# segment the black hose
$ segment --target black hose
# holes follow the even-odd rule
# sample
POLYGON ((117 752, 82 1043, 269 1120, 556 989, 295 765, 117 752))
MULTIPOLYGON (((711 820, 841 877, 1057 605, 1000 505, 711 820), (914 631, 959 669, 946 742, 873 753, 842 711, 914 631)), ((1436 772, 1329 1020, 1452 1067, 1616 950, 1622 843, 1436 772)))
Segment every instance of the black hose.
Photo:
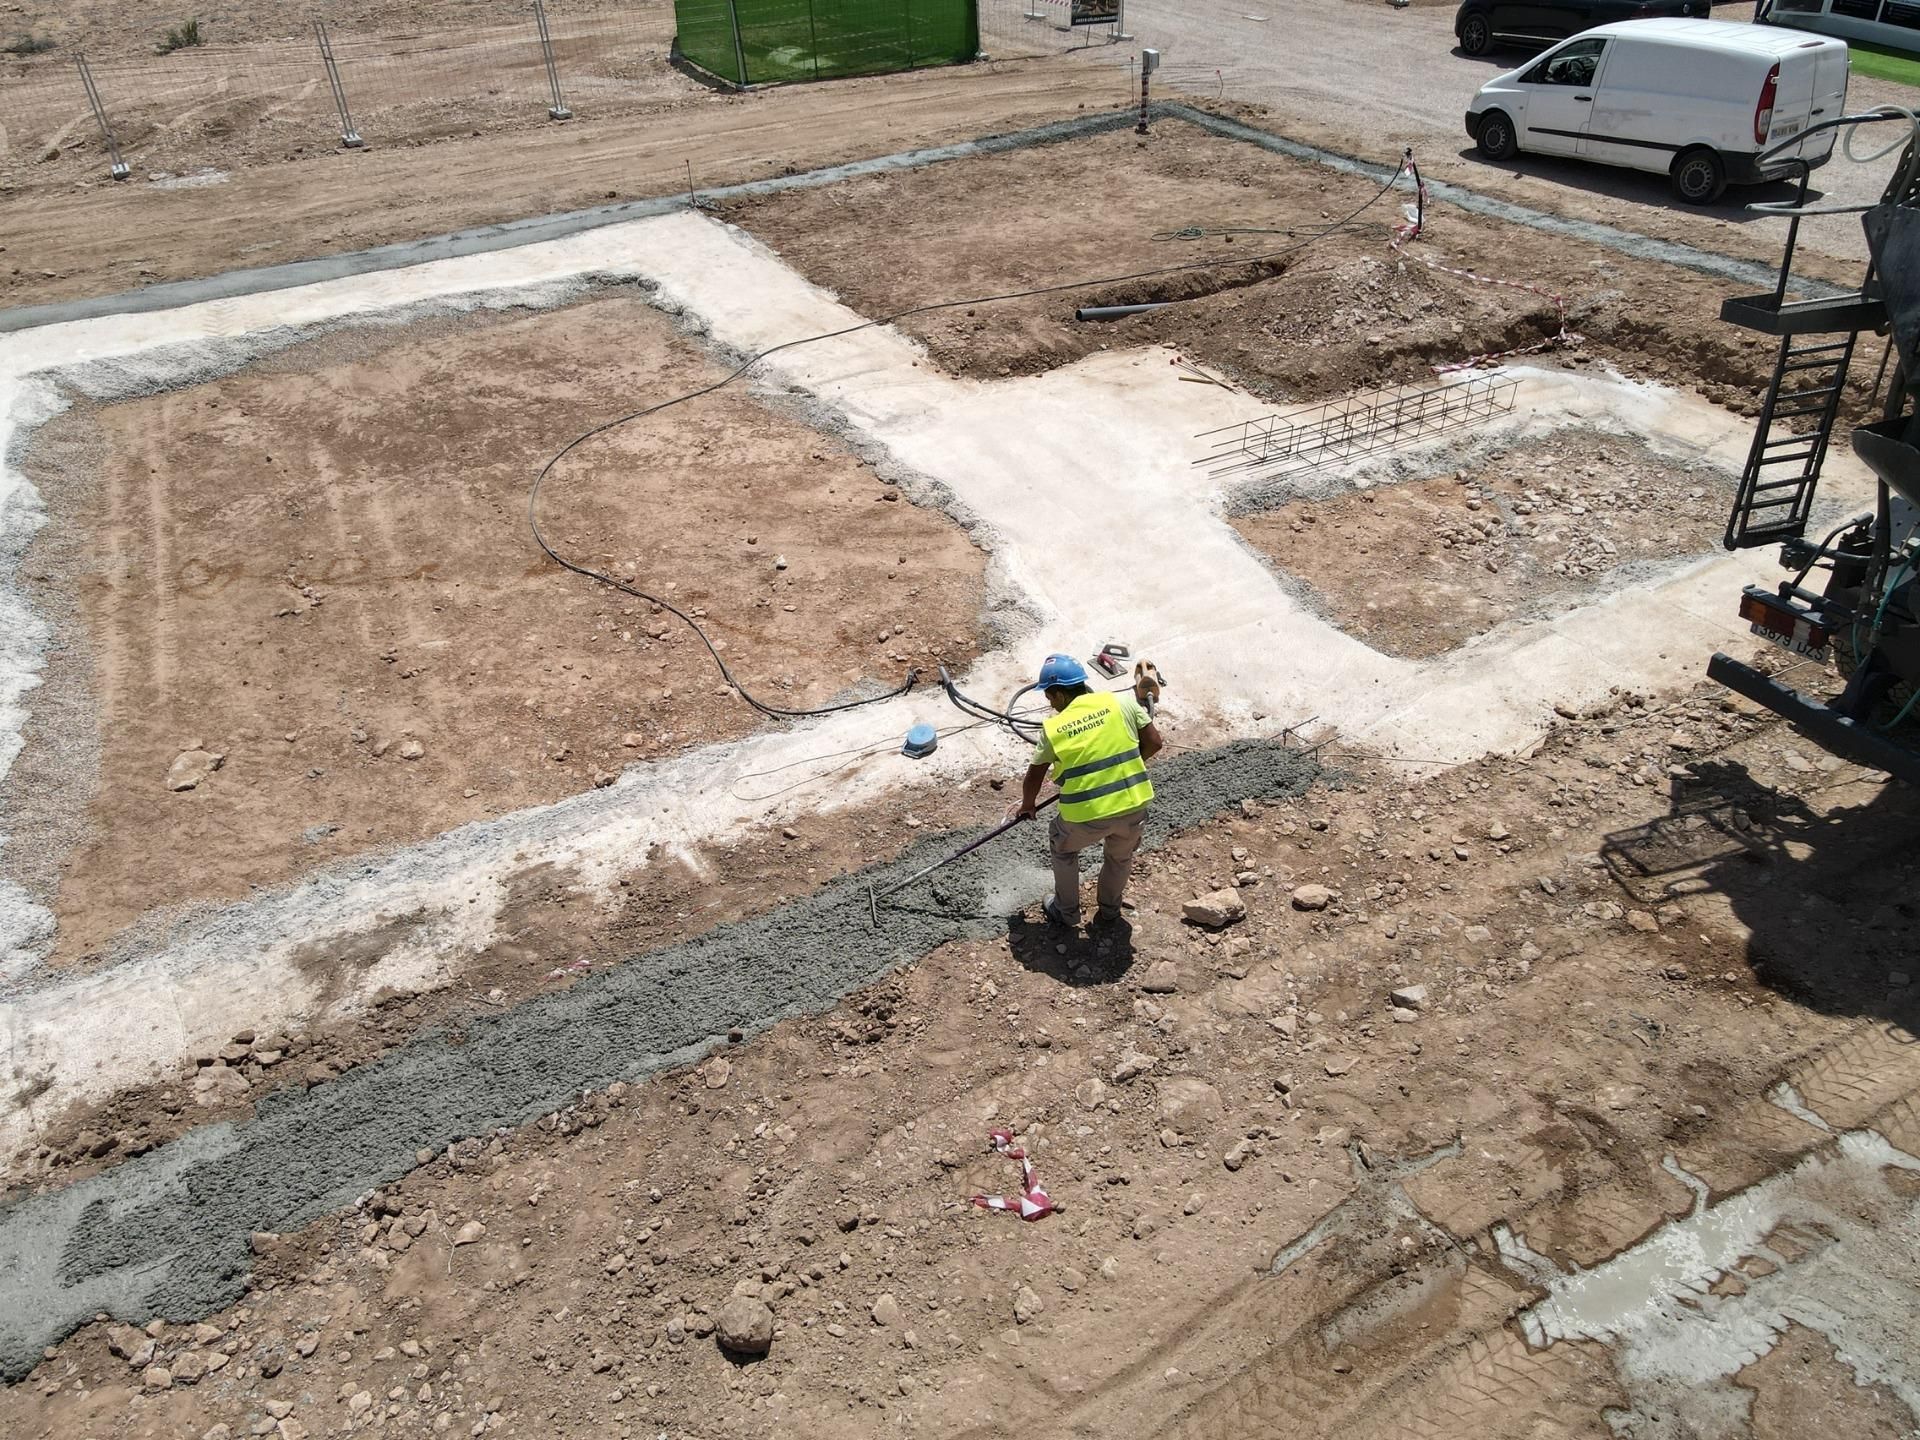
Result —
MULTIPOLYGON (((725 681, 750 707, 773 719, 793 719, 829 714, 888 700, 911 691, 920 672, 910 668, 903 684, 883 694, 805 709, 779 707, 760 701, 737 680, 702 627, 669 601, 555 551, 540 528, 537 507, 543 486, 560 461, 588 440, 619 427, 713 393, 743 377, 768 358, 783 351, 894 324, 912 317, 946 310, 1039 297, 1099 286, 1108 286, 1228 266, 1242 267, 1290 255, 1341 229, 1387 194, 1407 170, 1410 154, 1373 196, 1343 219, 1292 245, 1253 256, 1220 256, 1109 277, 1070 281, 988 296, 928 303, 836 330, 776 344, 753 355, 718 380, 675 397, 608 420, 574 437, 543 464, 530 489, 528 504, 529 527, 540 550, 563 568, 664 609, 692 629, 704 644, 725 681)), ((1021 724, 1010 715, 981 706, 969 712, 1015 726, 1021 724)), ((948 681, 949 698, 960 696, 948 681)))

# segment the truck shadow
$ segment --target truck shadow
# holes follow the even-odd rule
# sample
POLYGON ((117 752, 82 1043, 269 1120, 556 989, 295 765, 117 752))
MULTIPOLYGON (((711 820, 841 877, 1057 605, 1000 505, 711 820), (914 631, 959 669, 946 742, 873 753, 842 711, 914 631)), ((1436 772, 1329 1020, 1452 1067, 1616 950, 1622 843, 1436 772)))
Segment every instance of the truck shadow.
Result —
MULTIPOLYGON (((1689 777, 1675 779, 1668 815, 1606 837, 1599 854, 1615 880, 1637 903, 1651 908, 1691 894, 1716 893, 1748 932, 1747 959, 1754 981, 1795 1002, 1824 1013, 1871 1018, 1920 1029, 1920 794, 1888 781, 1859 804, 1817 810, 1798 796, 1761 784, 1738 762, 1719 760, 1697 764, 1689 777)), ((1859 784, 1840 779, 1830 789, 1859 784)))

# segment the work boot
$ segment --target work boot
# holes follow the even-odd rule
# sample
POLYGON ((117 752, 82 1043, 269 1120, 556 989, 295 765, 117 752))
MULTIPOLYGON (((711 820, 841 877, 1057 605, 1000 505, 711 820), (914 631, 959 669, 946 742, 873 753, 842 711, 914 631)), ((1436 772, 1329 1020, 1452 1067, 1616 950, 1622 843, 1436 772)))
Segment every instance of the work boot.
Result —
POLYGON ((1053 925, 1068 929, 1077 929, 1079 924, 1078 916, 1070 919, 1061 912, 1052 898, 1044 899, 1042 908, 1045 919, 1053 925))
POLYGON ((1094 926, 1103 928, 1115 926, 1123 922, 1124 917, 1122 910, 1118 907, 1100 907, 1097 911, 1093 922, 1094 926))

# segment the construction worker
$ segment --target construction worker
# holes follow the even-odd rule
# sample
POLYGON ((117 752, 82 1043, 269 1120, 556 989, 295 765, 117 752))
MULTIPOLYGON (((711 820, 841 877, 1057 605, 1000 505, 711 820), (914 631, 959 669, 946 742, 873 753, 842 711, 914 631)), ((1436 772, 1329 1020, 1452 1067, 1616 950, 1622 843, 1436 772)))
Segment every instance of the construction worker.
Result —
POLYGON ((1059 654, 1047 657, 1037 680, 1055 714, 1041 722, 1043 734, 1025 776, 1021 798, 1013 813, 1022 818, 1034 816, 1043 782, 1051 768, 1061 795, 1048 829, 1056 895, 1042 905, 1048 921, 1072 929, 1080 924, 1079 852, 1099 843, 1104 857, 1097 884, 1098 922, 1109 923, 1121 919, 1121 903, 1153 792, 1145 764, 1163 745, 1152 719, 1132 693, 1094 691, 1080 662, 1059 654))

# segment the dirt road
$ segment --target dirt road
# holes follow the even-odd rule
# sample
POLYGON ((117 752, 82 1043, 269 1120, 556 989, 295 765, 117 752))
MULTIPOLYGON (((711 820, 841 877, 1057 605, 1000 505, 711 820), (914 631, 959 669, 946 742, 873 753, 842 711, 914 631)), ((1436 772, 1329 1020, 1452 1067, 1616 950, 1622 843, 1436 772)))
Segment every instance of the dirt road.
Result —
POLYGON ((703 93, 660 114, 484 136, 409 148, 342 151, 242 170, 220 185, 183 190, 99 181, 42 195, 0 213, 0 307, 133 290, 154 282, 299 259, 635 197, 666 195, 708 187, 1004 131, 1125 103, 1124 77, 1107 66, 1050 67, 1042 61, 782 89, 741 98, 703 93))
MULTIPOLYGON (((1477 59, 1457 53, 1451 5, 1395 9, 1380 3, 1327 3, 1323 0, 1128 0, 1128 26, 1165 56, 1165 81, 1202 97, 1212 95, 1263 105, 1288 122, 1283 128, 1383 159, 1410 143, 1432 174, 1552 210, 1595 218, 1654 234, 1754 232, 1753 242, 1775 259, 1784 237, 1784 222, 1745 213, 1745 202, 1791 197, 1786 185, 1731 190, 1723 203, 1700 212, 1671 200, 1665 177, 1528 155, 1496 166, 1474 154, 1462 124, 1466 106, 1478 86, 1526 59, 1526 52, 1505 50, 1477 59)), ((1886 160, 1856 166, 1839 155, 1816 175, 1816 188, 1831 200, 1859 203, 1877 200, 1886 177, 1886 160)), ((1848 217, 1808 224, 1803 244, 1835 256, 1864 261, 1865 244, 1856 220, 1848 217)), ((1913 103, 1913 89, 1856 75, 1850 89, 1850 109, 1913 103)), ((1716 5, 1713 18, 1731 22, 1751 19, 1752 5, 1716 5)))

